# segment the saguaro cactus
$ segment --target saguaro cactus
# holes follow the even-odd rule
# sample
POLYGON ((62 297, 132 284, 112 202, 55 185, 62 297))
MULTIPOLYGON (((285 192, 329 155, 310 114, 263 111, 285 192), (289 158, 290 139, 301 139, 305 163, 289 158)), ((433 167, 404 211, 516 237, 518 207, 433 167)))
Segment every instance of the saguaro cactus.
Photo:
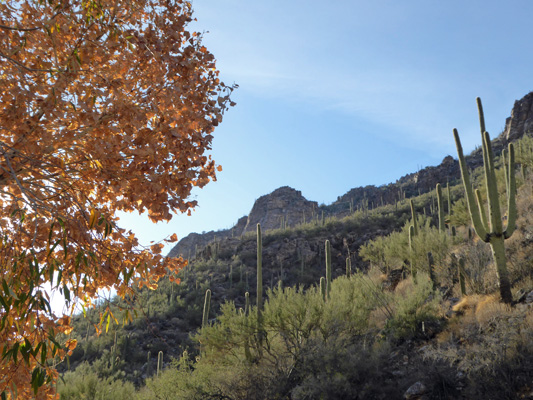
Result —
MULTIPOLYGON (((249 292, 245 292, 245 308, 244 312, 245 318, 245 322, 246 332, 248 332, 248 326, 249 322, 248 319, 250 312, 251 305, 250 302, 250 296, 249 292)), ((252 357, 250 352, 250 348, 249 339, 247 336, 244 343, 244 347, 245 357, 248 362, 252 362, 252 357)))
POLYGON ((444 210, 444 205, 442 197, 442 189, 440 183, 437 183, 436 188, 437 195, 438 215, 438 226, 439 232, 445 232, 444 210))
POLYGON ((457 130, 453 130, 455 140, 457 148, 463 183, 470 215, 476 234, 485 242, 490 244, 495 262, 499 280, 500 294, 503 302, 510 304, 512 300, 511 287, 506 264, 504 241, 512 235, 515 229, 517 213, 516 208, 516 183, 514 162, 515 158, 513 143, 509 144, 508 168, 506 172, 508 174, 506 187, 508 208, 507 217, 507 225, 504 230, 499 202, 494 162, 494 158, 489 135, 485 128, 484 118, 481 100, 477 97, 477 101, 482 137, 482 146, 489 215, 488 221, 482 204, 479 190, 473 191, 462 147, 457 130))
POLYGON ((326 239, 325 246, 326 268, 326 295, 327 299, 329 299, 331 290, 332 278, 331 254, 331 248, 330 241, 326 239))
POLYGON ((203 312, 202 324, 202 328, 206 327, 208 324, 208 320, 210 307, 211 291, 210 289, 207 289, 205 293, 204 307, 203 312))
POLYGON ((352 258, 348 257, 346 259, 346 274, 347 278, 350 278, 352 273, 351 259, 352 258))
POLYGON ((262 325, 263 317, 262 319, 263 297, 263 290, 262 267, 262 237, 260 224, 258 222, 257 227, 257 312, 258 342, 259 356, 263 355, 262 354, 263 326, 262 325))
POLYGON ((414 232, 415 237, 418 233, 418 229, 417 218, 415 209, 414 204, 412 199, 410 199, 410 205, 412 217, 412 224, 414 231, 414 232))
POLYGON ((326 279, 325 277, 321 277, 320 280, 320 292, 322 296, 324 302, 325 300, 326 302, 326 279))
POLYGON ((448 217, 452 216, 451 215, 451 194, 450 190, 449 183, 447 183, 447 193, 448 211, 448 217))
POLYGON ((157 376, 159 377, 162 371, 163 365, 163 351, 159 351, 158 355, 157 370, 157 376))

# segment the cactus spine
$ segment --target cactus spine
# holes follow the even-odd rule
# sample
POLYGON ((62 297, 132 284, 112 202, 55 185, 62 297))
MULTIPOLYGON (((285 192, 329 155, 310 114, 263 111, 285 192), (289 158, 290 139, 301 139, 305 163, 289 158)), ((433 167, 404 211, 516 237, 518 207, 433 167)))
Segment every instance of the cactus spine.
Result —
POLYGON ((202 328, 205 328, 208 324, 209 313, 210 309, 211 291, 210 289, 207 289, 205 293, 204 307, 203 312, 202 324, 202 328))
POLYGON ((476 234, 485 242, 490 244, 495 262, 499 281, 500 293, 502 301, 508 304, 512 303, 511 287, 506 262, 504 240, 510 237, 515 229, 517 215, 515 194, 516 190, 516 182, 514 161, 515 157, 513 144, 509 144, 509 157, 507 192, 508 211, 507 226, 504 230, 503 226, 499 202, 497 185, 494 164, 494 158, 489 135, 485 128, 484 118, 481 100, 477 97, 477 101, 482 137, 482 145, 490 224, 488 225, 480 196, 476 190, 477 204, 472 188, 463 151, 457 130, 453 131, 457 149, 461 171, 469 212, 476 234))
POLYGON ((332 277, 331 256, 331 248, 330 241, 326 239, 325 246, 326 268, 326 296, 328 300, 330 297, 331 287, 332 277))
POLYGON ((438 215, 438 226, 439 232, 445 232, 444 210, 444 205, 442 197, 442 189, 440 183, 437 183, 436 188, 437 195, 438 215))

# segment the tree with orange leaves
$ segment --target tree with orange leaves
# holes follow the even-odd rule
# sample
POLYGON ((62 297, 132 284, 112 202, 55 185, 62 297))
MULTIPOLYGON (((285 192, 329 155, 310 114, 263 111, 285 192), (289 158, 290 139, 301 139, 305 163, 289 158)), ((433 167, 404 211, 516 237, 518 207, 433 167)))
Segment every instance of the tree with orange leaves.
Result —
POLYGON ((185 264, 182 259, 166 259, 161 255, 162 243, 147 248, 140 246, 134 234, 117 226, 116 211, 147 212, 152 221, 169 221, 173 212, 188 212, 196 203, 187 199, 194 186, 202 187, 215 177, 216 164, 204 153, 210 149, 213 129, 221 122, 224 111, 231 105, 230 95, 233 89, 219 80, 214 57, 202 44, 200 34, 186 30, 193 14, 190 3, 180 0, 11 0, 0 4, 0 369, 0 391, 2 398, 54 398, 53 382, 58 377, 53 365, 75 347, 75 341, 64 339, 72 329, 69 316, 58 317, 52 312, 48 295, 44 288, 48 284, 63 293, 68 307, 79 301, 89 305, 101 288, 114 288, 120 297, 127 295, 133 286, 154 286, 162 276, 176 271, 185 264))

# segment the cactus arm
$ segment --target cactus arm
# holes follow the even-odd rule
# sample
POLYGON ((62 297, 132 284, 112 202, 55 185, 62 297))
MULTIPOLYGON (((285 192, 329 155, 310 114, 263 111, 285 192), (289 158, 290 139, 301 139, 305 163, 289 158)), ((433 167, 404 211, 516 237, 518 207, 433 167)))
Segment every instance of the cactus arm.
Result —
POLYGON ((325 303, 326 300, 326 281, 325 277, 321 277, 320 280, 320 291, 322 298, 325 303))
POLYGON ((504 167, 505 185, 507 196, 508 197, 509 197, 510 189, 510 174, 507 162, 506 164, 505 162, 504 167))
POLYGON ((482 136, 486 129, 485 128, 484 114, 481 100, 478 96, 476 99, 480 123, 480 128, 482 136))
POLYGON ((488 223, 486 214, 485 210, 483 206, 483 202, 481 197, 481 193, 479 189, 475 190, 476 199, 482 223, 485 228, 485 230, 488 230, 488 223))
POLYGON ((513 233, 516 227, 517 212, 516 201, 516 188, 515 165, 515 153, 513 144, 509 144, 509 185, 507 194, 508 200, 508 217, 507 226, 504 235, 505 239, 509 238, 513 233))
POLYGON ((503 232, 501 215, 497 185, 494 164, 494 158, 489 136, 488 132, 484 132, 484 143, 487 153, 487 164, 485 164, 485 172, 489 212, 490 228, 489 228, 494 235, 501 235, 503 232))
POLYGON ((472 222, 477 235, 484 241, 488 242, 489 238, 488 237, 487 231, 483 225, 478 208, 475 203, 473 191, 462 147, 458 132, 455 128, 453 132, 458 154, 461 173, 463 184, 465 191, 467 203, 472 222))

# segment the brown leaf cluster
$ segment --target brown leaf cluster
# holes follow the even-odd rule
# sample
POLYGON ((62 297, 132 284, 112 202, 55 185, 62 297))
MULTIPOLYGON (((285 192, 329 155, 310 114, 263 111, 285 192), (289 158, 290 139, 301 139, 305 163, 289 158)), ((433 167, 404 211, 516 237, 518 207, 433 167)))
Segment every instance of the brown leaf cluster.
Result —
POLYGON ((182 267, 184 260, 166 259, 161 255, 162 245, 156 244, 148 248, 140 246, 134 234, 118 227, 116 211, 147 212, 152 221, 170 220, 174 212, 188 212, 196 203, 188 199, 193 186, 201 187, 215 178, 216 164, 206 153, 210 149, 213 130, 221 121, 225 110, 232 105, 230 95, 233 89, 219 80, 214 57, 202 44, 202 35, 186 30, 193 17, 190 3, 180 0, 105 0, 97 1, 52 0, 48 1, 14 0, 0 3, 0 192, 0 329, 0 391, 19 398, 54 396, 51 386, 57 375, 52 365, 75 347, 75 342, 59 343, 58 333, 70 333, 70 319, 56 317, 50 309, 48 296, 43 287, 47 283, 63 291, 70 303, 78 299, 90 303, 100 289, 113 287, 119 295, 126 296, 132 285, 153 287, 161 277, 182 267))

